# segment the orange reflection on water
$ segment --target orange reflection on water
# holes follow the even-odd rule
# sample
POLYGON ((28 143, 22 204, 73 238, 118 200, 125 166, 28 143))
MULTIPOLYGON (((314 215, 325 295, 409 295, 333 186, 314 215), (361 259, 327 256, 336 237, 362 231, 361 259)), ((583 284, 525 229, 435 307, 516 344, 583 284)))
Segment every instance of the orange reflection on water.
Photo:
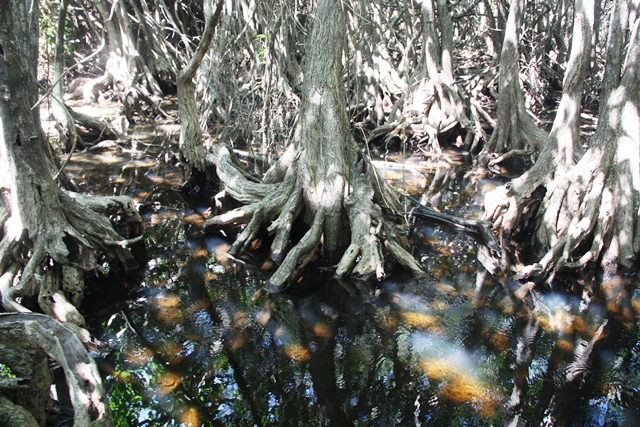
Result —
POLYGON ((314 324, 313 328, 313 332, 316 337, 324 338, 329 339, 333 337, 334 335, 333 330, 327 325, 321 322, 318 322, 314 324))
POLYGON ((382 326, 384 326, 386 329, 393 330, 397 329, 399 321, 397 317, 393 315, 388 315, 390 316, 384 316, 381 322, 382 326))
POLYGON ((200 419, 200 414, 196 408, 191 407, 184 410, 180 413, 178 419, 181 425, 183 425, 186 427, 192 427, 199 426, 203 423, 200 419))
POLYGON ((564 339, 560 339, 556 340, 556 346, 560 349, 564 351, 569 353, 573 353, 575 347, 574 344, 564 339))
POLYGON ((157 316, 160 321, 166 324, 172 324, 180 320, 182 315, 180 308, 180 302, 178 296, 174 294, 168 294, 170 295, 161 296, 156 298, 155 304, 158 309, 158 313, 157 316))
POLYGON ((169 341, 161 344, 158 351, 162 356, 170 365, 179 364, 184 358, 183 349, 182 345, 169 341))
POLYGON ((489 343, 497 350, 501 352, 506 350, 508 346, 508 337, 504 331, 500 331, 491 335, 489 339, 489 343))
POLYGON ((432 287, 441 293, 450 296, 457 296, 458 294, 458 290, 453 286, 449 284, 440 282, 432 283, 432 287))
POLYGON ((189 224, 193 224, 199 227, 201 227, 204 225, 205 219, 202 215, 196 213, 191 215, 184 217, 184 222, 189 224))
POLYGON ((181 383, 181 376, 175 373, 171 372, 164 372, 157 380, 157 392, 160 397, 163 397, 167 395, 177 388, 181 383))
POLYGON ((203 280, 207 282, 214 281, 217 279, 217 275, 215 273, 208 271, 210 272, 206 272, 203 276, 203 280))
POLYGON ((205 248, 198 248, 200 249, 196 249, 191 252, 191 256, 195 258, 207 258, 209 254, 207 249, 205 248))
POLYGON ((425 329, 430 327, 434 325, 438 322, 438 318, 435 316, 417 312, 401 312, 400 315, 406 324, 411 327, 418 329, 425 329))
POLYGON ((284 349, 285 353, 291 360, 301 362, 308 362, 311 357, 309 350, 303 346, 299 344, 291 343, 293 344, 285 344, 284 349))
POLYGON ((149 362, 153 359, 154 355, 154 350, 148 347, 133 347, 123 351, 125 359, 134 367, 141 366, 149 362))
POLYGON ((455 364, 448 359, 435 359, 425 358, 418 361, 418 365, 431 380, 443 382, 440 393, 442 397, 456 404, 471 404, 482 416, 491 416, 495 411, 497 404, 480 381, 458 370, 455 364))

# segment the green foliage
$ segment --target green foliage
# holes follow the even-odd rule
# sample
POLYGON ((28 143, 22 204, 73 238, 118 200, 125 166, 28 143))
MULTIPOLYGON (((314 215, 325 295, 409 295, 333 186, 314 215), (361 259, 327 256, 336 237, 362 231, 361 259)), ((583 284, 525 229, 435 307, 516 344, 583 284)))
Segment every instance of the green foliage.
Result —
POLYGON ((10 368, 10 367, 2 363, 0 363, 0 377, 5 378, 17 378, 10 368))

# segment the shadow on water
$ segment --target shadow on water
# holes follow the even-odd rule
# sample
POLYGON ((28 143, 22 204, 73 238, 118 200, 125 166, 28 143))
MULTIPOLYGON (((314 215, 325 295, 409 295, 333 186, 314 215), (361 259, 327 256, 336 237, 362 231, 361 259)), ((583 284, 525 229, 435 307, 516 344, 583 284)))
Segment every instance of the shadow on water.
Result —
MULTIPOLYGON (((204 217, 201 211, 192 209, 173 188, 180 183, 180 169, 171 163, 172 141, 146 132, 138 137, 137 149, 75 155, 69 169, 83 191, 96 194, 127 194, 139 202, 147 230, 148 264, 140 284, 121 301, 110 303, 107 310, 93 312, 93 330, 107 346, 100 362, 117 426, 378 426, 585 425, 594 426, 637 425, 640 392, 638 298, 634 283, 628 278, 570 279, 584 293, 556 290, 543 293, 529 292, 523 300, 511 296, 524 290, 505 277, 476 280, 476 243, 467 236, 418 223, 411 236, 417 256, 429 274, 420 280, 399 274, 375 285, 355 280, 337 281, 324 272, 309 274, 306 295, 269 297, 260 291, 267 277, 248 260, 231 259, 226 252, 230 244, 222 236, 205 236, 200 232, 204 217)), ((496 183, 472 180, 462 172, 449 174, 438 200, 451 212, 478 217, 482 192, 496 183)))

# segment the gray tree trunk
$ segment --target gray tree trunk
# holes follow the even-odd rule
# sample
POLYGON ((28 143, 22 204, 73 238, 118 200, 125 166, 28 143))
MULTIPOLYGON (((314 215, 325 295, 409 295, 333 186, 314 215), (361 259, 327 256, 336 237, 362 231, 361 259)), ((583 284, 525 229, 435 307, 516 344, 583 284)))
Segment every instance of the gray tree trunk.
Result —
POLYGON ((535 124, 526 109, 523 92, 520 85, 518 61, 519 57, 519 37, 523 11, 524 0, 511 0, 509 12, 500 59, 499 97, 497 112, 497 125, 490 139, 485 145, 478 159, 479 166, 487 166, 491 167, 503 160, 505 153, 530 155, 542 148, 546 140, 546 135, 535 124))
MULTIPOLYGON (((534 191, 541 186, 546 187, 546 193, 540 208, 541 213, 535 219, 538 239, 548 251, 538 262, 522 269, 517 277, 537 281, 546 280, 554 273, 562 269, 580 268, 590 263, 601 265, 605 270, 615 272, 619 265, 630 268, 640 250, 640 232, 638 211, 640 207, 640 110, 640 38, 637 33, 640 20, 635 19, 628 42, 628 53, 625 61, 621 60, 622 47, 625 43, 620 40, 627 17, 620 13, 621 2, 617 2, 613 13, 607 45, 610 57, 606 70, 604 81, 598 127, 584 156, 574 166, 571 159, 564 158, 558 141, 554 152, 553 138, 549 142, 549 157, 541 155, 531 172, 486 195, 485 202, 485 218, 495 220, 498 227, 507 234, 512 233, 531 219, 530 214, 534 191), (564 164, 554 164, 557 156, 564 164), (503 217, 500 212, 506 209, 503 217)), ((591 36, 585 27, 592 25, 593 1, 576 2, 576 21, 574 39, 571 55, 577 68, 586 68, 589 57, 591 36), (581 45, 583 50, 573 49, 581 45)), ((577 107, 578 91, 568 87, 566 103, 559 112, 565 115, 554 127, 559 133, 568 132, 563 138, 575 140, 577 107)), ((568 70, 565 85, 575 84, 577 77, 568 70)), ((570 143, 564 148, 572 149, 570 143)))
POLYGON ((343 88, 343 51, 346 40, 345 5, 338 0, 319 0, 312 33, 308 43, 302 95, 302 104, 293 142, 281 158, 265 175, 261 183, 254 182, 235 164, 229 148, 219 143, 213 146, 206 160, 216 166, 217 173, 228 194, 247 205, 207 220, 205 227, 222 224, 249 222, 231 247, 231 252, 236 253, 245 249, 264 225, 275 236, 272 246, 272 259, 280 264, 266 287, 268 291, 278 292, 291 283, 316 256, 321 243, 326 260, 334 260, 343 252, 335 274, 341 276, 352 272, 364 276, 384 277, 384 250, 413 272, 421 273, 420 267, 402 245, 402 238, 384 221, 381 206, 397 211, 399 205, 388 185, 376 173, 374 168, 359 153, 350 131, 343 88), (290 242, 292 223, 303 210, 309 230, 298 242, 290 242))
POLYGON ((301 108, 295 138, 296 149, 300 155, 298 171, 299 181, 303 188, 303 194, 308 214, 312 218, 320 213, 325 216, 323 230, 325 238, 324 245, 325 252, 330 258, 334 258, 340 245, 344 244, 346 216, 342 206, 342 201, 352 174, 351 170, 355 162, 355 142, 350 133, 343 88, 343 70, 342 57, 346 39, 346 29, 342 2, 331 0, 323 0, 318 3, 313 31, 308 48, 301 108))
POLYGON ((181 70, 177 74, 178 105, 182 128, 179 142, 180 152, 186 162, 184 174, 186 180, 195 187, 199 178, 205 175, 206 170, 205 151, 203 145, 203 137, 196 102, 194 84, 193 80, 206 52, 211 44, 214 32, 222 13, 223 2, 219 2, 215 12, 208 17, 200 43, 189 63, 181 70))
MULTIPOLYGON (((80 270, 87 271, 97 267, 97 251, 128 269, 138 265, 127 246, 141 239, 141 221, 132 200, 126 197, 90 198, 60 190, 53 178, 54 166, 40 124, 39 108, 33 108, 37 101, 38 17, 38 2, 27 0, 8 0, 0 9, 0 43, 3 53, 0 58, 0 154, 7 180, 2 186, 10 189, 10 203, 2 217, 4 233, 0 242, 0 293, 5 311, 30 312, 17 298, 38 296, 39 309, 58 320, 49 319, 55 326, 38 329, 36 344, 47 348, 47 338, 60 341, 55 348, 65 347, 66 336, 83 335, 84 320, 70 299, 77 304, 84 284, 80 270), (113 228, 109 217, 114 214, 122 214, 134 238, 122 237, 113 228), (63 327, 58 321, 66 323, 63 327)), ((73 360, 68 360, 70 365, 65 368, 69 386, 79 399, 74 400, 77 426, 111 425, 109 409, 98 375, 80 379, 79 373, 68 371, 81 367, 73 360)), ((26 333, 20 329, 21 320, 27 323, 33 318, 16 316, 16 322, 2 331, 4 346, 26 333)), ((79 352, 92 363, 81 344, 79 352)), ((62 356, 59 364, 64 365, 62 356)))

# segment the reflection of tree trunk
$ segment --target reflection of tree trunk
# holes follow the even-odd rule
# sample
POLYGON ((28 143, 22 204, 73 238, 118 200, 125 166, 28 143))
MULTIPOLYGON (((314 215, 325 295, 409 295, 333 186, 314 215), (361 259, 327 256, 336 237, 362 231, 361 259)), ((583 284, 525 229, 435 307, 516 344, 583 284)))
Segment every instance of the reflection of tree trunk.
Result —
POLYGON ((259 427, 263 427, 261 412, 256 403, 255 392, 252 388, 250 383, 245 378, 246 375, 242 366, 235 356, 234 351, 229 344, 227 340, 224 346, 229 363, 233 371, 233 377, 237 385, 241 395, 249 408, 252 418, 253 424, 259 427))
POLYGON ((561 338, 557 340, 549 360, 548 373, 548 378, 540 395, 539 410, 544 411, 541 415, 541 426, 555 426, 572 425, 585 401, 588 391, 587 381, 593 374, 591 365, 595 356, 595 346, 603 346, 604 334, 604 329, 608 322, 604 320, 602 324, 593 331, 591 336, 586 336, 582 333, 577 334, 572 342, 574 348, 572 353, 568 353, 563 343, 568 342, 561 338))
POLYGON ((586 327, 578 328, 573 324, 568 327, 576 332, 567 334, 562 331, 555 331, 556 344, 549 360, 547 378, 539 398, 538 418, 544 426, 576 425, 583 420, 577 415, 589 396, 601 368, 600 354, 618 346, 621 337, 636 326, 637 318, 632 308, 631 297, 634 287, 633 281, 626 277, 606 275, 593 289, 594 294, 584 291, 580 312, 588 322, 586 327), (606 313, 602 314, 602 307, 606 307, 606 313), (567 342, 573 347, 567 349, 567 342))
MULTIPOLYGON (((338 388, 337 383, 335 357, 336 335, 332 334, 328 337, 316 337, 313 333, 313 324, 306 328, 302 335, 306 339, 305 347, 310 350, 310 358, 308 364, 308 369, 313 383, 313 387, 319 406, 320 425, 333 426, 354 426, 353 422, 349 420, 342 407, 341 393, 338 388)), ((323 317, 323 321, 333 330, 337 330, 336 321, 323 317)), ((301 318, 308 317, 308 313, 312 308, 303 306, 299 309, 301 318)), ((318 302, 316 299, 310 302, 318 302)))
POLYGON ((533 350, 540 327, 540 326, 535 314, 530 310, 523 307, 517 316, 516 325, 517 344, 516 355, 516 361, 514 369, 514 384, 512 393, 507 404, 507 409, 508 417, 505 421, 504 426, 515 427, 522 425, 522 418, 527 398, 529 375, 529 371, 533 358, 533 350))
POLYGON ((326 416, 326 420, 321 420, 322 425, 351 426, 355 425, 347 417, 341 407, 340 403, 336 377, 334 353, 335 345, 335 338, 329 340, 317 339, 314 343, 310 343, 312 350, 308 368, 313 382, 313 386, 320 408, 320 413, 326 416))

